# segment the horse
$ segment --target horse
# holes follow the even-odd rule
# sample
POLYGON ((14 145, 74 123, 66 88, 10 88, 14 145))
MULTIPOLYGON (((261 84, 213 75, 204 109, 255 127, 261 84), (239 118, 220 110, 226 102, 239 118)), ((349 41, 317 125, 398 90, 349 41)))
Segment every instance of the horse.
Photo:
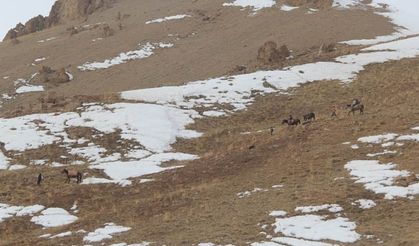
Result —
POLYGON ((315 120, 316 118, 315 113, 311 112, 303 116, 304 120, 304 121, 308 121, 315 120))
POLYGON ((354 115, 356 111, 360 111, 361 116, 364 112, 364 105, 362 104, 358 104, 353 106, 349 104, 348 106, 347 104, 347 108, 351 108, 350 109, 348 113, 348 116, 351 112, 354 115))
POLYGON ((81 183, 82 181, 82 173, 78 171, 74 170, 69 170, 65 169, 61 172, 64 173, 68 176, 67 177, 66 183, 70 183, 71 179, 71 178, 75 178, 77 180, 77 184, 81 183))
POLYGON ((294 125, 295 126, 299 125, 300 123, 301 125, 301 121, 298 119, 291 119, 293 120, 284 119, 282 122, 282 124, 288 124, 290 126, 294 125))
POLYGON ((300 119, 295 119, 288 125, 293 125, 297 126, 297 125, 301 124, 301 123, 300 119))

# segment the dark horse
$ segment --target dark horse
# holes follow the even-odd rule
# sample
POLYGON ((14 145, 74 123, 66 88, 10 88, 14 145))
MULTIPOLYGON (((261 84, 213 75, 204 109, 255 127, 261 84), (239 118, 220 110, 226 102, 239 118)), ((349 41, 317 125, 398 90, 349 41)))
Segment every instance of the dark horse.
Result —
POLYGON ((361 116, 364 112, 364 105, 362 104, 357 104, 353 106, 351 105, 347 105, 347 109, 348 108, 350 109, 348 113, 348 116, 351 112, 354 115, 356 111, 360 111, 361 116))
POLYGON ((74 170, 69 170, 65 169, 61 172, 64 173, 68 176, 67 177, 66 183, 70 183, 71 178, 75 178, 76 179, 78 184, 82 182, 82 173, 78 171, 74 170))
POLYGON ((293 120, 284 119, 282 122, 282 124, 286 124, 290 126, 294 125, 296 126, 302 123, 301 122, 299 119, 291 119, 293 120))
POLYGON ((304 121, 308 121, 315 120, 316 118, 315 113, 311 112, 303 116, 304 117, 304 121))

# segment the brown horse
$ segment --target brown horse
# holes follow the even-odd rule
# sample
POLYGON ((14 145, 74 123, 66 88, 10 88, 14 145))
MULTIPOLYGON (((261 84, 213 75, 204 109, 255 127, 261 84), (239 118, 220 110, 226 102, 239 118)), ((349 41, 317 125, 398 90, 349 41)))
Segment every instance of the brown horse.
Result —
POLYGON ((64 173, 68 176, 67 177, 66 183, 70 183, 71 179, 71 178, 75 178, 77 180, 77 184, 81 183, 82 181, 82 173, 78 171, 74 170, 69 170, 65 169, 61 172, 64 173))
POLYGON ((354 115, 356 111, 360 111, 361 116, 364 112, 364 105, 362 104, 358 104, 353 106, 351 105, 347 105, 347 108, 351 108, 350 109, 348 113, 348 116, 351 112, 354 115))
POLYGON ((286 125, 292 126, 292 125, 296 126, 302 123, 301 122, 299 119, 294 119, 290 120, 288 119, 284 119, 282 122, 282 124, 288 124, 286 125))

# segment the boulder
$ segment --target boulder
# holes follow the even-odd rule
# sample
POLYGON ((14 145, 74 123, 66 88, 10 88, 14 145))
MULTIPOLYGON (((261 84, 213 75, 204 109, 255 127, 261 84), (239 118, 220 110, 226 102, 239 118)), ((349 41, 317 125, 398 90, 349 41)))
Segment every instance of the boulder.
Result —
POLYGON ((406 187, 413 184, 418 182, 419 180, 416 176, 415 174, 412 174, 406 177, 400 177, 395 180, 395 182, 396 184, 401 186, 406 187))
POLYGON ((38 16, 31 19, 27 22, 25 24, 24 33, 27 34, 33 33, 45 29, 46 22, 46 18, 44 16, 40 15, 38 15, 38 16))
POLYGON ((273 41, 268 41, 263 45, 259 48, 257 58, 257 60, 265 65, 273 65, 278 64, 285 60, 286 60, 286 58, 290 56, 290 52, 286 45, 281 46, 278 50, 277 43, 273 41))
POLYGON ((59 69, 57 70, 53 70, 52 68, 45 66, 43 66, 41 70, 38 72, 38 76, 37 76, 40 80, 40 82, 45 83, 63 83, 68 82, 70 81, 70 77, 66 72, 64 68, 59 69))

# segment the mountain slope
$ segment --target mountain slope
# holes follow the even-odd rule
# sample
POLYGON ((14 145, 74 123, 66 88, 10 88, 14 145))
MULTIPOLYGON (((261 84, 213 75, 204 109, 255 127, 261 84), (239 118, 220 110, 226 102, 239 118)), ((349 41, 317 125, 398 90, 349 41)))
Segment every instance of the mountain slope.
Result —
POLYGON ((416 111, 419 76, 418 24, 410 10, 414 2, 400 4, 387 0, 365 2, 355 1, 159 1, 118 0, 110 7, 92 13, 83 7, 83 13, 89 13, 87 20, 76 18, 44 30, 19 37, 19 42, 0 43, 0 91, 3 96, 0 123, 0 236, 2 245, 334 245, 415 245, 419 242, 418 205, 417 126, 418 119, 416 111), (349 114, 346 106, 355 98, 359 98, 365 107, 365 114, 349 114), (79 171, 83 178, 83 184, 67 183, 63 168, 79 171), (300 118, 304 123, 295 127, 280 123, 290 115, 300 118), (316 120, 304 122, 303 115, 311 112, 316 114, 316 120), (35 184, 39 173, 43 178, 40 185, 35 184), (347 45, 356 42, 365 44, 360 46, 347 45), (338 117, 330 117, 335 108, 338 117), (403 31, 397 24, 407 26, 403 31))

